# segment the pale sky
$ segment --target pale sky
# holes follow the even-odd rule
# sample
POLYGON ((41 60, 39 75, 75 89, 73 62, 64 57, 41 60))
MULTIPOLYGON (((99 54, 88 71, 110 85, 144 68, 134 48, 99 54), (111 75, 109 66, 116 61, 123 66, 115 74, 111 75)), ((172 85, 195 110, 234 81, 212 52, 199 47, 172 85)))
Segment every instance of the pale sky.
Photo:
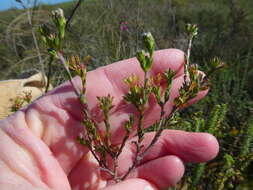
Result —
MULTIPOLYGON (((3 10, 5 10, 11 8, 16 7, 20 8, 19 3, 16 2, 16 0, 0 0, 0 11, 3 10)), ((38 2, 41 2, 47 4, 53 4, 63 2, 72 1, 70 0, 38 0, 38 2)), ((22 0, 23 2, 27 4, 27 2, 32 2, 35 0, 22 0)))

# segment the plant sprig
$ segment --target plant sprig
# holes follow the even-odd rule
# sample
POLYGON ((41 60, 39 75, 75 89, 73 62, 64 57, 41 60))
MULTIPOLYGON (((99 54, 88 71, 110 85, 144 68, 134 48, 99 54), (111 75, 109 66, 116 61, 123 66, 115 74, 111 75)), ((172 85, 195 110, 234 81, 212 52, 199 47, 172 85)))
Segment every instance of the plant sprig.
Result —
MULTIPOLYGON (((90 113, 86 96, 87 74, 86 66, 81 63, 81 59, 76 56, 70 57, 67 61, 64 57, 63 46, 63 41, 65 36, 66 24, 66 20, 62 10, 58 9, 52 13, 52 20, 58 32, 54 33, 45 25, 40 28, 40 32, 42 36, 42 40, 45 44, 52 59, 58 59, 63 65, 75 93, 79 99, 83 115, 82 123, 84 127, 82 134, 76 138, 81 144, 89 148, 90 151, 99 164, 101 170, 107 172, 115 182, 123 181, 137 166, 148 152, 155 144, 159 139, 164 129, 169 125, 175 122, 175 116, 178 111, 187 106, 189 101, 196 96, 200 91, 208 88, 207 78, 199 74, 197 65, 190 65, 190 53, 193 39, 197 34, 197 25, 187 25, 187 30, 189 37, 189 45, 186 57, 185 72, 184 82, 179 90, 179 96, 172 100, 170 99, 173 82, 176 73, 170 69, 151 77, 151 71, 154 61, 155 42, 154 38, 150 32, 142 34, 144 49, 137 52, 136 56, 138 60, 144 76, 144 82, 141 82, 138 76, 132 75, 125 79, 125 83, 129 86, 129 91, 122 98, 127 103, 133 105, 137 111, 137 115, 130 114, 128 121, 124 122, 125 133, 119 145, 114 145, 112 139, 110 117, 111 111, 114 107, 113 102, 113 98, 109 93, 107 96, 97 97, 99 107, 102 113, 105 131, 101 132, 97 123, 90 113), (145 113, 148 108, 151 95, 155 97, 156 101, 160 108, 160 116, 155 125, 153 138, 149 144, 144 147, 143 140, 146 132, 144 128, 145 113), (131 142, 135 145, 135 157, 132 164, 129 168, 127 172, 121 175, 117 174, 118 163, 118 159, 122 152, 128 140, 134 132, 137 127, 137 140, 131 142), (81 78, 82 87, 80 90, 72 81, 73 78, 70 69, 77 75, 81 78), (165 108, 168 101, 173 101, 174 105, 170 113, 166 113, 165 108), (113 161, 113 165, 109 164, 108 157, 113 161)), ((220 66, 216 64, 216 67, 220 66)))

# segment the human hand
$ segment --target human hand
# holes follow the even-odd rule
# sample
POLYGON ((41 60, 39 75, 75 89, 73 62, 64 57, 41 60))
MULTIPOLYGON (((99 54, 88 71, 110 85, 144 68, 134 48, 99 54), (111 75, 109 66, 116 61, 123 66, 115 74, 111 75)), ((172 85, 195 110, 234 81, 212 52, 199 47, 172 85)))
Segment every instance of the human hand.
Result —
MULTIPOLYGON (((179 181, 184 172, 184 163, 191 162, 205 162, 215 157, 219 150, 217 141, 212 135, 205 133, 191 133, 174 130, 165 130, 159 140, 149 151, 142 161, 126 180, 117 184, 113 185, 107 175, 102 174, 97 164, 86 149, 77 142, 76 138, 83 129, 81 122, 81 110, 79 102, 73 91, 72 86, 67 82, 36 101, 28 107, 17 112, 13 115, 0 122, 0 189, 13 190, 70 190, 101 189, 110 190, 119 189, 144 190, 161 189, 172 185, 179 181)), ((120 141, 124 131, 122 125, 133 111, 133 108, 122 101, 122 95, 128 91, 128 87, 121 81, 132 73, 142 76, 142 72, 136 59, 129 59, 89 72, 87 78, 87 97, 92 116, 99 122, 101 121, 101 130, 103 128, 96 97, 111 94, 114 98, 113 102, 115 106, 111 114, 112 134, 112 140, 115 144, 120 141)), ((166 113, 169 114, 172 108, 173 100, 178 94, 178 90, 183 81, 184 56, 183 52, 174 49, 157 51, 155 54, 152 74, 156 74, 170 68, 177 73, 173 83, 170 99, 166 106, 166 113)), ((118 173, 125 173, 133 160, 133 146, 130 139, 120 157, 118 173)), ((159 108, 152 99, 143 124, 147 127, 154 123, 159 117, 159 108)), ((154 133, 147 133, 143 142, 147 146, 154 133)), ((207 92, 199 93, 192 103, 203 97, 207 92)), ((75 83, 81 85, 79 79, 75 78, 75 83)))

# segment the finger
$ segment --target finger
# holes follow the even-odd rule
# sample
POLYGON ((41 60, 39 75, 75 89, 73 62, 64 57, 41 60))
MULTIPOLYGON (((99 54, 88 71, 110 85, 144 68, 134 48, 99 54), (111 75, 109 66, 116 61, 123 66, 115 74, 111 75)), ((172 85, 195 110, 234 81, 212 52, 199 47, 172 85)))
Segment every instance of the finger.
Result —
POLYGON ((83 126, 80 121, 76 119, 67 111, 63 109, 59 106, 57 106, 56 99, 52 100, 49 96, 45 96, 29 106, 28 109, 24 110, 25 114, 25 121, 29 129, 49 147, 51 151, 62 167, 66 174, 68 174, 82 156, 88 152, 88 149, 83 146, 77 141, 77 137, 83 130, 83 126))
POLYGON ((66 175, 57 161, 49 149, 42 140, 37 137, 31 132, 26 124, 24 117, 24 113, 18 111, 16 114, 9 117, 9 119, 0 121, 0 148, 1 152, 0 157, 0 189, 6 185, 19 184, 21 190, 23 185, 29 189, 29 183, 32 188, 44 189, 48 188, 56 189, 69 190, 70 188, 66 175), (13 122, 8 122, 9 120, 13 122))
POLYGON ((139 179, 135 178, 136 179, 129 179, 122 182, 118 183, 114 185, 109 186, 103 189, 104 190, 135 190, 159 190, 153 184, 148 181, 143 179, 139 179))
POLYGON ((71 187, 71 189, 76 190, 81 190, 100 189, 106 186, 106 181, 101 178, 100 173, 100 168, 97 162, 91 154, 92 153, 88 153, 77 163, 75 167, 70 173, 68 177, 71 187))
MULTIPOLYGON (((187 132, 176 130, 164 130, 160 138, 155 144, 147 153, 143 158, 140 164, 141 165, 149 161, 157 159, 157 158, 169 155, 174 155, 180 158, 184 162, 191 162, 195 163, 208 161, 212 159, 217 155, 219 150, 219 146, 217 141, 215 137, 207 133, 197 133, 187 132)), ((130 139, 126 145, 125 148, 119 158, 119 164, 118 173, 123 174, 127 171, 132 164, 136 154, 136 147, 132 142, 137 139, 130 139)), ((145 150, 152 140, 154 136, 154 132, 146 134, 142 144, 144 145, 143 150, 145 150)))
MULTIPOLYGON (((165 130, 158 141, 148 152, 136 169, 130 174, 129 178, 142 178, 152 182, 160 189, 166 187, 173 185, 182 177, 184 170, 183 162, 205 162, 214 158, 218 152, 218 142, 212 135, 205 133, 194 133, 172 130, 165 130)), ((95 189, 99 187, 103 182, 100 176, 99 167, 96 162, 91 162, 86 158, 78 164, 69 177, 72 188, 75 187, 91 187, 95 189)), ((132 139, 128 141, 118 161, 119 167, 117 171, 118 175, 124 175, 131 166, 132 166, 136 151, 135 146, 132 142, 137 139, 132 139)), ((147 133, 143 141, 144 149, 149 145, 155 133, 147 133)), ((106 171, 101 173, 104 179, 111 179, 111 178, 106 171)))
POLYGON ((132 172, 131 173, 128 178, 141 178, 149 181, 153 184, 160 189, 164 189, 174 185, 181 179, 184 173, 184 165, 183 163, 178 157, 174 156, 166 156, 150 161, 138 167, 132 172))

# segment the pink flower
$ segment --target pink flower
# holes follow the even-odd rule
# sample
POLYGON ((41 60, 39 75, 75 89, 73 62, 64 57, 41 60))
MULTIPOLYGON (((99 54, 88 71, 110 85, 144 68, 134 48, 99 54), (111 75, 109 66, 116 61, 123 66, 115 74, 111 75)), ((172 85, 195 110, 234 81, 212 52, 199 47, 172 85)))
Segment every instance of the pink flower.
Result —
POLYGON ((121 21, 120 24, 120 31, 123 32, 127 30, 128 30, 127 24, 129 23, 125 21, 121 21))

